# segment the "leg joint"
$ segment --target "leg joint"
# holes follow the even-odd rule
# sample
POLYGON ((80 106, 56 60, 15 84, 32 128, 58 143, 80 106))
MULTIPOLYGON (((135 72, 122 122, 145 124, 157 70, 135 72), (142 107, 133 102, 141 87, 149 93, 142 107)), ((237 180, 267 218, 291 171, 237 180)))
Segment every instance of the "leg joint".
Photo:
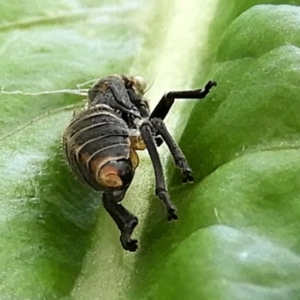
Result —
POLYGON ((152 123, 150 119, 145 119, 141 125, 140 124, 140 129, 144 130, 143 129, 148 127, 148 128, 152 129, 153 128, 152 123))

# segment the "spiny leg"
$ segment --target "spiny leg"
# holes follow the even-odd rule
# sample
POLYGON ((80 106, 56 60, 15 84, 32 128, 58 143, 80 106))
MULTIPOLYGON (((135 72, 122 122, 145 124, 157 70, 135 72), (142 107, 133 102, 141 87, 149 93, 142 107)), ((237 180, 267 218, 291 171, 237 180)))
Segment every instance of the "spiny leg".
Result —
POLYGON ((166 207, 168 214, 168 220, 177 219, 176 208, 172 202, 171 202, 169 194, 167 190, 162 166, 153 136, 153 131, 152 126, 149 120, 147 120, 141 125, 140 130, 141 134, 145 143, 152 162, 155 174, 156 186, 156 194, 164 203, 166 207))
POLYGON ((209 81, 205 86, 203 89, 190 90, 186 91, 172 91, 163 95, 163 96, 153 111, 150 115, 150 119, 153 118, 158 118, 163 120, 165 118, 173 104, 176 98, 177 99, 202 99, 206 97, 210 90, 213 86, 217 86, 215 81, 209 81))
POLYGON ((114 195, 107 192, 103 194, 103 204, 106 210, 110 215, 117 225, 121 233, 120 237, 120 241, 124 249, 133 252, 137 250, 138 246, 136 239, 131 239, 131 235, 134 229, 138 223, 138 218, 133 215, 114 199, 114 195))
POLYGON ((188 164, 187 160, 186 159, 180 148, 169 132, 165 125, 163 120, 157 118, 153 118, 151 121, 155 131, 159 134, 160 134, 163 139, 166 143, 173 157, 174 161, 176 165, 181 171, 183 175, 183 182, 191 182, 194 180, 192 175, 192 171, 188 164))

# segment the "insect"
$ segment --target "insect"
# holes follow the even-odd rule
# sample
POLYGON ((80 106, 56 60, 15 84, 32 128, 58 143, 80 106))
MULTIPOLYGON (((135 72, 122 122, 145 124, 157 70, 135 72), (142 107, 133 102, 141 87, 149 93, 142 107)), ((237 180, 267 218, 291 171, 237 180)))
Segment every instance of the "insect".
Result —
POLYGON ((96 82, 88 91, 87 103, 85 108, 74 115, 63 136, 63 143, 67 159, 73 171, 79 179, 86 183, 96 190, 103 191, 103 206, 115 222, 120 231, 120 241, 124 249, 132 252, 137 250, 138 245, 137 240, 131 237, 134 229, 138 223, 138 219, 120 203, 124 197, 131 183, 139 163, 139 158, 136 151, 147 149, 153 165, 155 175, 156 193, 157 197, 161 199, 166 208, 168 220, 177 219, 176 209, 170 198, 166 185, 162 166, 157 149, 164 141, 168 147, 176 165, 182 172, 183 182, 193 182, 192 172, 183 153, 167 129, 163 120, 168 113, 175 100, 182 98, 197 99, 204 98, 213 86, 217 86, 215 81, 209 81, 203 89, 183 91, 173 91, 165 94, 151 113, 144 95, 146 88, 146 83, 140 76, 111 75, 103 78, 96 82))

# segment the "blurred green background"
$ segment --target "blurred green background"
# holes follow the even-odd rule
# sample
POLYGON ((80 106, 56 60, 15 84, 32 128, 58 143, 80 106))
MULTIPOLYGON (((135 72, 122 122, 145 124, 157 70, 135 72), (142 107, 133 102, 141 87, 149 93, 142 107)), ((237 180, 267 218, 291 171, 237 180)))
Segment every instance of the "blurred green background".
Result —
POLYGON ((129 299, 133 300, 170 299, 206 300, 263 299, 281 300, 300 299, 300 204, 299 102, 300 56, 300 1, 182 0, 157 2, 153 0, 86 1, 64 0, 53 2, 47 0, 9 2, 0 0, 1 13, 0 26, 0 148, 0 181, 1 187, 0 216, 0 299, 129 299), (123 204, 141 219, 135 234, 141 247, 136 254, 124 252, 119 243, 119 231, 101 206, 101 195, 84 186, 76 180, 65 162, 61 145, 61 136, 72 115, 73 106, 83 105, 83 97, 65 93, 49 93, 54 90, 75 89, 78 84, 113 73, 142 75, 152 87, 147 94, 152 108, 166 91, 201 87, 210 79, 217 80, 218 86, 206 99, 199 101, 178 101, 166 119, 166 124, 178 141, 194 171, 195 181, 194 185, 182 185, 179 171, 175 170, 165 145, 160 151, 166 170, 171 196, 179 211, 179 222, 167 222, 163 205, 155 198, 152 166, 146 153, 141 153, 141 166, 123 204), (36 92, 47 92, 39 95, 27 95, 36 92))

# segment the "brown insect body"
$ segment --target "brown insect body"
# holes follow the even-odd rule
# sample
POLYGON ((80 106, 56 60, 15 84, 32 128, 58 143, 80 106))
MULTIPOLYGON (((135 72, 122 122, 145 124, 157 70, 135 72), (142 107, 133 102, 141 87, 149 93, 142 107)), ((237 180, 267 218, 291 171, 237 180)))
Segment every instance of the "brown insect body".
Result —
POLYGON ((72 122, 69 126, 64 135, 65 143, 65 150, 72 169, 79 178, 97 190, 103 190, 104 186, 99 174, 103 166, 110 161, 123 159, 124 160, 130 160, 130 143, 128 126, 123 119, 118 116, 111 108, 105 105, 98 104, 76 114, 72 122))
POLYGON ((124 188, 129 186, 133 178, 135 169, 139 163, 138 156, 134 149, 140 150, 141 137, 132 136, 134 140, 139 140, 139 143, 132 143, 130 137, 130 129, 124 118, 124 111, 119 111, 125 107, 125 118, 129 112, 134 112, 136 116, 141 118, 140 113, 130 100, 125 87, 123 78, 118 75, 113 75, 99 80, 88 93, 88 101, 85 109, 75 114, 64 135, 64 145, 66 154, 69 162, 75 174, 83 181, 92 187, 97 190, 124 188), (112 164, 108 167, 104 168, 104 166, 112 162, 121 160, 125 163, 125 176, 122 181, 120 172, 112 164), (115 99, 115 95, 123 95, 119 104, 115 99))
POLYGON ((73 171, 77 177, 96 190, 103 190, 103 205, 114 220, 121 232, 120 240, 124 250, 133 251, 137 250, 137 240, 131 239, 131 235, 138 222, 137 218, 128 211, 119 203, 123 198, 134 177, 135 170, 139 164, 139 160, 136 150, 143 150, 147 148, 154 167, 156 183, 156 195, 165 203, 168 214, 168 220, 177 219, 176 209, 169 197, 166 186, 163 171, 156 147, 165 141, 174 159, 175 164, 181 169, 184 182, 193 180, 192 173, 182 152, 167 130, 162 120, 167 114, 173 103, 175 98, 204 98, 215 83, 211 81, 203 89, 188 91, 170 92, 163 97, 150 116, 148 104, 143 97, 146 86, 141 77, 133 77, 121 75, 113 75, 100 79, 88 92, 88 99, 85 109, 75 113, 63 136, 63 142, 66 156, 73 171))

